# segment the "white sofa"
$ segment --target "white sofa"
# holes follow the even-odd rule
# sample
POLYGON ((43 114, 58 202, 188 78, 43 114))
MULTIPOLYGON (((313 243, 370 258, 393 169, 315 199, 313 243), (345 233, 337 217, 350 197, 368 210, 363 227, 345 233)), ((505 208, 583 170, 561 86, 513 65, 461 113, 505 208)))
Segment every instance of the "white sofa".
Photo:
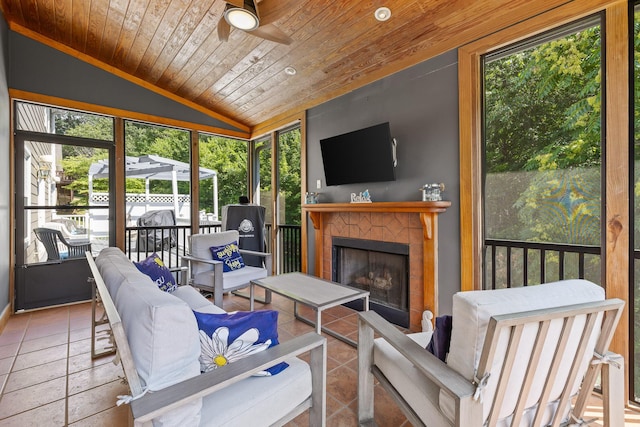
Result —
POLYGON ((147 425, 152 420, 154 426, 252 426, 281 424, 310 408, 310 424, 325 425, 325 413, 326 339, 316 334, 307 334, 205 374, 200 374, 200 343, 197 323, 193 312, 224 313, 222 309, 214 305, 191 286, 180 286, 173 294, 162 291, 117 248, 105 248, 95 260, 87 253, 99 298, 94 298, 94 308, 100 297, 111 327, 109 333, 115 342, 132 395, 124 398, 131 406, 134 422, 138 425, 147 425), (250 375, 285 360, 290 366, 280 373, 270 377, 256 377, 250 375), (311 354, 309 364, 294 356, 307 352, 311 354))

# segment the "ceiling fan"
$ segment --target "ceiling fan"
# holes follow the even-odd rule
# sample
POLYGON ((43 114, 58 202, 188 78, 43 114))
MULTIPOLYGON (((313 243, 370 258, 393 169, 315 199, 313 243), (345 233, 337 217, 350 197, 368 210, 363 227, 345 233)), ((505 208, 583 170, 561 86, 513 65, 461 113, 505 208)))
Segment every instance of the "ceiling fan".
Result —
POLYGON ((262 0, 259 4, 260 10, 258 10, 258 3, 254 0, 226 0, 226 4, 225 9, 217 25, 218 36, 219 40, 224 42, 228 41, 231 27, 242 30, 254 36, 279 43, 288 45, 292 42, 291 38, 273 24, 277 17, 278 13, 282 8, 278 6, 279 0, 262 0))

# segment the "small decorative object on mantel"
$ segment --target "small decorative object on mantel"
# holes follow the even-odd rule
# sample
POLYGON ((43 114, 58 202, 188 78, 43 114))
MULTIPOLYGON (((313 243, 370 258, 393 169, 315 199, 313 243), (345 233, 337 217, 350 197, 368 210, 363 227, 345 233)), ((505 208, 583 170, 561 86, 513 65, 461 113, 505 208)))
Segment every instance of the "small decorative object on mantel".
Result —
POLYGON ((315 204, 319 203, 319 194, 321 193, 313 192, 307 192, 305 198, 305 202, 308 204, 315 204))
POLYGON ((368 189, 364 191, 359 193, 359 195, 356 195, 356 193, 351 193, 351 203, 370 203, 372 202, 368 189))
POLYGON ((442 183, 434 183, 432 184, 426 184, 421 188, 422 192, 422 201, 442 201, 442 193, 445 189, 445 185, 442 183))

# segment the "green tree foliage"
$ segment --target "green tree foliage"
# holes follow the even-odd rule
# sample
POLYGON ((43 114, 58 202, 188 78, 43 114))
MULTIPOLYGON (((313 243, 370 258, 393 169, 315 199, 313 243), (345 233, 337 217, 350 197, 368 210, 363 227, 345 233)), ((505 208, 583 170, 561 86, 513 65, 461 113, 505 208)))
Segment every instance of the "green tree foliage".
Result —
MULTIPOLYGON (((239 196, 247 194, 247 142, 220 136, 200 134, 200 166, 217 171, 218 179, 218 199, 219 207, 229 204, 238 203, 239 196)), ((209 212, 213 212, 213 179, 207 179, 200 182, 200 208, 209 212)))
POLYGON ((519 193, 504 206, 504 195, 498 191, 494 196, 503 200, 487 200, 489 224, 493 214, 498 221, 491 229, 492 237, 536 241, 599 245, 600 236, 601 82, 601 39, 599 26, 593 26, 570 35, 488 61, 485 65, 485 145, 487 182, 495 186, 509 188, 507 181, 516 178, 519 193), (502 182, 490 175, 502 176, 502 182))

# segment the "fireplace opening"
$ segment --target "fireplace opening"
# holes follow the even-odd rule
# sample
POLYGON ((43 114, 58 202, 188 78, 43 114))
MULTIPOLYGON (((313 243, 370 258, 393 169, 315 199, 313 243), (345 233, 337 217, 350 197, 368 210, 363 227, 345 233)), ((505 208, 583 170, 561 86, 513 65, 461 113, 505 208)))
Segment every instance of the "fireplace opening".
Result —
MULTIPOLYGON (((402 327, 409 327, 409 246, 406 244, 337 237, 333 237, 332 242, 332 278, 335 282, 370 291, 370 309, 375 311, 389 321, 402 327)), ((363 310, 362 301, 358 300, 344 305, 357 310, 363 310)))

